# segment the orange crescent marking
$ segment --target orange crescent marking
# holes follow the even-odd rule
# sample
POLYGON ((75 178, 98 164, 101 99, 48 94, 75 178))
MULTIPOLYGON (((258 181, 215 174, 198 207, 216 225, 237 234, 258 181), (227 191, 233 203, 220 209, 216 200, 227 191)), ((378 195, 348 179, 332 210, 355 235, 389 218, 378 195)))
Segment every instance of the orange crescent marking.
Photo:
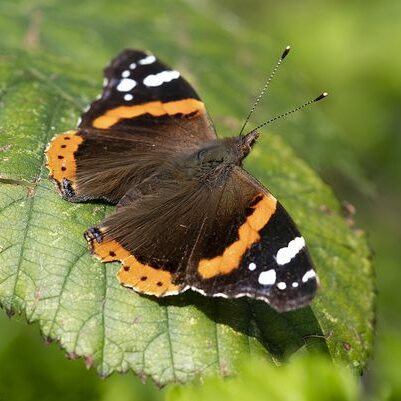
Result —
POLYGON ((74 154, 78 149, 83 140, 81 136, 76 135, 78 131, 72 130, 74 131, 68 131, 62 134, 55 136, 48 145, 46 150, 47 166, 50 172, 50 176, 59 183, 61 183, 62 179, 67 179, 71 181, 73 188, 75 188, 76 168, 76 163, 74 154))
POLYGON ((156 117, 164 115, 187 114, 204 110, 204 103, 198 100, 189 98, 187 99, 168 102, 154 101, 132 106, 122 106, 109 110, 103 115, 96 118, 93 122, 93 127, 103 129, 109 128, 118 122, 119 120, 133 118, 146 114, 150 114, 156 117))
POLYGON ((259 232, 268 222, 276 209, 276 199, 270 195, 263 195, 263 198, 253 207, 253 212, 249 215, 244 223, 238 228, 238 240, 233 243, 224 250, 223 254, 210 259, 204 259, 199 262, 198 268, 198 272, 204 280, 210 278, 220 275, 229 273, 239 268, 242 259, 247 250, 255 243, 260 240, 260 236, 259 232))
POLYGON ((122 285, 132 288, 138 292, 160 297, 179 293, 183 287, 182 285, 176 285, 172 283, 172 274, 167 271, 151 267, 151 266, 142 264, 115 240, 99 243, 95 240, 91 240, 90 244, 93 253, 103 262, 120 261, 124 266, 117 272, 117 278, 122 285))

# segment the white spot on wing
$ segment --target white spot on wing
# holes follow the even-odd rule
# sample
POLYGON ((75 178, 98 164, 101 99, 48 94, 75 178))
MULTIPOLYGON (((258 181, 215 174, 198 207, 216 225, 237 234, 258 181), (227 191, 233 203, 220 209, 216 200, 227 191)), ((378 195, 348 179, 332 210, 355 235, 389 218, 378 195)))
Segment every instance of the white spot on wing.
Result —
POLYGON ((267 271, 263 271, 259 276, 258 281, 261 285, 272 285, 275 283, 276 279, 276 273, 274 269, 271 269, 267 271))
POLYGON ((121 80, 117 87, 117 90, 121 92, 127 92, 131 90, 137 85, 136 81, 128 78, 125 78, 121 80))
POLYGON ((316 274, 314 270, 312 269, 310 270, 309 270, 304 274, 302 278, 302 282, 306 283, 309 280, 316 277, 316 274))
POLYGON ((144 65, 146 65, 154 63, 156 60, 155 56, 154 55, 150 55, 146 57, 140 60, 139 59, 139 64, 144 65))
POLYGON ((136 63, 131 63, 129 66, 130 69, 132 70, 136 68, 136 63))
POLYGON ((285 290, 286 288, 287 287, 285 282, 279 282, 277 285, 277 287, 281 290, 285 290))
POLYGON ((130 71, 128 70, 124 70, 122 73, 122 77, 124 78, 128 78, 130 75, 130 71))
POLYGON ((284 248, 279 249, 276 255, 276 260, 277 264, 282 265, 284 265, 290 262, 305 246, 305 241, 303 237, 296 237, 296 238, 292 240, 289 242, 287 247, 282 247, 284 248))
POLYGON ((103 80, 103 87, 106 87, 108 84, 108 80, 109 79, 105 78, 103 80))
POLYGON ((179 78, 180 74, 178 71, 172 70, 170 71, 163 71, 159 73, 153 75, 153 74, 147 76, 143 81, 144 84, 149 87, 156 87, 161 85, 164 83, 169 82, 175 79, 179 78))
POLYGON ((132 95, 128 93, 124 95, 124 100, 129 101, 131 101, 133 99, 133 95, 132 95))
POLYGON ((299 283, 297 282, 293 282, 292 285, 293 288, 297 288, 299 285, 299 283))
POLYGON ((251 270, 252 271, 256 269, 256 264, 252 262, 251 262, 248 267, 250 271, 251 270))

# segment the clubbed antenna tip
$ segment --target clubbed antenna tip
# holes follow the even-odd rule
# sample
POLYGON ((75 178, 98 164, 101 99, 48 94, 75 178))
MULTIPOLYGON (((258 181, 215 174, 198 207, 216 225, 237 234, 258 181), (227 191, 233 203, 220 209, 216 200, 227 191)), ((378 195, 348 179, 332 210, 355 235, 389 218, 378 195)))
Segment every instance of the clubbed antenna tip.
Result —
POLYGON ((327 96, 328 94, 327 92, 323 92, 323 93, 314 99, 310 100, 299 106, 291 110, 277 116, 257 126, 253 131, 259 130, 261 128, 271 123, 284 117, 286 117, 312 104, 321 100, 327 96))
POLYGON ((282 60, 287 56, 290 51, 290 49, 291 49, 289 45, 285 48, 285 49, 283 53, 282 54, 281 58, 280 59, 282 60))
POLYGON ((315 99, 314 98, 314 102, 317 102, 323 99, 328 96, 328 93, 326 92, 324 92, 320 95, 315 99))

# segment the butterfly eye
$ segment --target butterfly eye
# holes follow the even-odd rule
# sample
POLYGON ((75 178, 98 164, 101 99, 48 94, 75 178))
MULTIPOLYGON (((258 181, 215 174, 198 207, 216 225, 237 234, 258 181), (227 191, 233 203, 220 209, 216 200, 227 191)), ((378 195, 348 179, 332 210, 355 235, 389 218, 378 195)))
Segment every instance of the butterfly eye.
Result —
POLYGON ((206 149, 201 149, 197 154, 197 158, 199 161, 203 161, 205 158, 208 152, 208 150, 206 149))
POLYGON ((219 147, 212 147, 208 148, 205 148, 200 150, 197 154, 198 161, 203 165, 206 165, 210 167, 214 167, 224 162, 225 158, 224 149, 223 149, 219 147))

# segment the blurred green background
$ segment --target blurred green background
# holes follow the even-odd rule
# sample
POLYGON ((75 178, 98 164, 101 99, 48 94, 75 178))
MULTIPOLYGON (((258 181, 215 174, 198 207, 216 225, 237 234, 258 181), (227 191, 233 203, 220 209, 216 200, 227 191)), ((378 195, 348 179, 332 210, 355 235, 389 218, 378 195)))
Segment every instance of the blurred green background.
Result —
MULTIPOLYGON (((376 344, 373 357, 362 379, 365 395, 378 394, 383 398, 394 399, 401 394, 401 340, 401 299, 399 295, 401 246, 401 54, 398 49, 401 33, 401 4, 400 0, 370 1, 329 1, 307 0, 302 2, 249 0, 245 2, 239 0, 121 1, 1 0, 0 5, 0 47, 48 53, 74 62, 100 79, 100 71, 109 59, 125 47, 147 48, 182 70, 196 86, 209 108, 219 130, 229 134, 238 128, 281 51, 288 44, 292 44, 292 52, 253 118, 255 124, 327 90, 331 95, 325 101, 269 128, 280 135, 295 148, 300 157, 308 161, 335 190, 340 198, 356 206, 356 225, 369 233, 376 268, 378 295, 376 344)), ((100 380, 93 371, 87 371, 82 361, 68 361, 56 345, 45 346, 35 325, 28 327, 21 318, 8 319, 2 311, 0 318, 0 400, 64 400, 155 400, 164 398, 165 390, 159 392, 151 382, 144 385, 130 374, 100 380)))

